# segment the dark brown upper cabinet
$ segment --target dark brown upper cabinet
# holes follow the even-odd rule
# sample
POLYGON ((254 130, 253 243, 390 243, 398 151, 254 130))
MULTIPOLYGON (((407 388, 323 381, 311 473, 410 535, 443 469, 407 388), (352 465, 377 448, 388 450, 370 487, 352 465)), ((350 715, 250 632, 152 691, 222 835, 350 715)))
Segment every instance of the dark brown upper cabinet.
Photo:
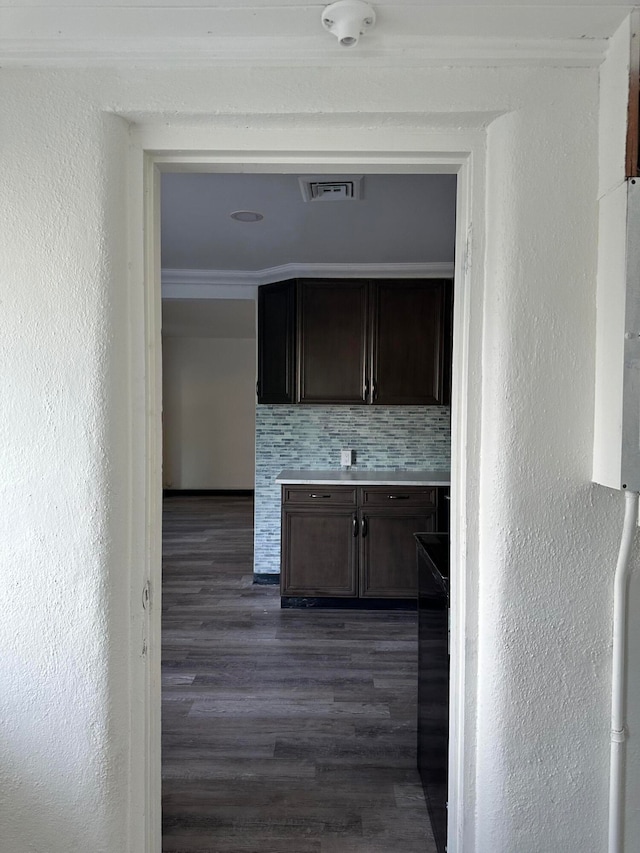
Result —
POLYGON ((258 371, 257 394, 259 403, 295 403, 295 358, 296 280, 289 280, 259 287, 258 292, 258 371))
POLYGON ((427 281, 385 280, 372 283, 371 388, 371 402, 382 405, 443 405, 448 395, 445 364, 448 353, 447 330, 447 282, 440 280, 427 281))
POLYGON ((445 280, 323 280, 308 279, 267 285, 259 288, 258 315, 258 403, 292 403, 411 405, 443 405, 449 402, 450 391, 452 282, 445 280))
POLYGON ((357 280, 306 280, 298 284, 298 401, 302 403, 328 403, 363 404, 367 402, 368 390, 367 358, 368 348, 368 282, 357 280))

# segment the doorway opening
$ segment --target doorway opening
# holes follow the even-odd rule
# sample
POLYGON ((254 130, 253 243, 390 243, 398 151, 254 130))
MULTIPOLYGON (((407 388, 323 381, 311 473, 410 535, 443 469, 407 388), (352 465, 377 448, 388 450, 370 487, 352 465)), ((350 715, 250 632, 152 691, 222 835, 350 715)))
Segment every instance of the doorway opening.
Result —
MULTIPOLYGON (((156 205, 159 197, 159 179, 161 170, 171 170, 171 167, 180 159, 172 155, 166 158, 158 157, 156 154, 153 158, 154 163, 150 163, 151 167, 149 174, 155 186, 156 192, 154 193, 156 205), (161 163, 162 159, 166 162, 161 163)), ((295 167, 289 167, 291 173, 297 173, 301 171, 308 172, 317 172, 323 169, 327 171, 326 165, 320 165, 316 164, 306 164, 303 170, 298 163, 295 167)), ((416 164, 406 165, 397 169, 398 174, 403 174, 420 173, 416 169, 416 164)), ((331 163, 331 172, 336 173, 342 171, 347 171, 344 166, 341 166, 337 163, 331 163)), ((389 173, 395 173, 396 169, 387 166, 382 169, 378 166, 377 168, 378 172, 389 173)), ((449 167, 443 170, 441 166, 436 171, 456 172, 459 168, 459 163, 457 168, 449 167)), ((429 173, 430 168, 422 163, 420 167, 420 172, 425 173, 429 173)), ((276 167, 271 167, 272 172, 279 171, 284 167, 280 164, 276 167)), ((461 224, 460 217, 458 215, 458 236, 459 236, 461 224)), ((156 265, 155 279, 159 279, 159 270, 156 265)), ((459 182, 458 189, 458 199, 460 199, 461 191, 461 187, 459 182)), ((159 639, 159 624, 156 623, 157 634, 156 635, 159 639)), ((456 263, 459 268, 461 258, 457 257, 456 263)), ((264 166, 255 168, 257 172, 261 172, 264 166)), ((458 304, 456 310, 460 314, 462 310, 458 304)), ((210 170, 215 171, 215 167, 207 166, 210 170)), ((452 538, 455 544, 455 533, 453 533, 452 538)), ((221 170, 225 172, 228 171, 228 167, 221 170)), ((463 185, 462 189, 469 189, 463 185)), ((153 249, 150 254, 154 254, 153 249)), ((157 294, 155 299, 159 299, 157 294)), ((454 498, 454 508, 455 506, 455 496, 454 498)), ((152 635, 154 632, 152 625, 152 635)), ((153 719, 151 725, 153 729, 153 719)), ((455 494, 455 486, 454 488, 454 496, 455 494)), ((193 168, 193 163, 190 167, 193 168)), ((458 298, 458 293, 455 297, 458 298)), ((457 322, 459 323, 462 318, 457 322)))
MULTIPOLYGON (((280 469, 339 469, 340 446, 355 447, 357 470, 373 473, 391 470, 444 472, 450 469, 449 342, 443 342, 449 310, 443 310, 437 345, 441 405, 410 405, 410 394, 403 405, 294 405, 269 405, 254 396, 257 281, 328 279, 321 287, 348 293, 349 284, 371 278, 363 294, 388 294, 375 326, 388 322, 389 309, 399 313, 385 345, 400 366, 394 379, 401 392, 420 362, 405 338, 416 321, 402 304, 408 296, 424 317, 417 334, 433 349, 431 292, 451 291, 455 241, 456 176, 452 175, 359 175, 352 180, 283 174, 165 173, 162 182, 163 331, 163 484, 165 489, 163 567, 163 851, 196 849, 205 837, 217 850, 237 837, 258 849, 268 840, 303 851, 339 836, 346 848, 374 849, 380 838, 395 849, 436 851, 416 764, 417 617, 393 608, 417 591, 413 534, 436 527, 435 514, 423 509, 370 518, 375 547, 368 564, 389 574, 376 588, 388 588, 384 611, 369 609, 380 599, 359 599, 368 609, 279 613, 277 590, 251 587, 277 582, 280 568, 280 489, 275 480, 280 469), (256 485, 253 562, 251 567, 251 499, 242 493, 256 485), (409 577, 397 581, 398 564, 409 577), (328 186, 329 196, 309 191, 328 186), (357 185, 358 193, 337 192, 357 185)), ((427 397, 426 375, 411 391, 427 397)), ((341 319, 329 317, 326 333, 341 319)))

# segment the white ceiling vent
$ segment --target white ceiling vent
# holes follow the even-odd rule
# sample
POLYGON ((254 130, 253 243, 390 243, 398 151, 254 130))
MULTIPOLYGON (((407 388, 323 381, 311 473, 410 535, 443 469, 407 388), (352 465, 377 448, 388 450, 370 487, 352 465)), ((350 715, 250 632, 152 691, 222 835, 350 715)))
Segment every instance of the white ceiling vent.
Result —
POLYGON ((357 176, 330 178, 326 176, 318 177, 299 177, 299 183, 304 201, 328 201, 333 202, 355 200, 360 200, 363 195, 364 176, 357 176))

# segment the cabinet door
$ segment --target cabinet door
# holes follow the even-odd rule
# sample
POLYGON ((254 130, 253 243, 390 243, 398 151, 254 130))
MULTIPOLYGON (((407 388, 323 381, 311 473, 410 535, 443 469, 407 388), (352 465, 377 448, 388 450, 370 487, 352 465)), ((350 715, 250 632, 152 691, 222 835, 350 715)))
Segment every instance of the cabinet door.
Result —
POLYGON ((373 289, 372 334, 372 398, 374 403, 386 405, 443 405, 447 398, 448 379, 446 361, 449 356, 449 346, 447 338, 447 302, 451 293, 450 282, 442 280, 390 281, 374 282, 373 289))
POLYGON ((392 598, 413 598, 417 596, 417 576, 414 533, 434 531, 435 524, 435 507, 410 507, 399 509, 370 509, 360 511, 360 554, 359 589, 361 597, 392 598))
POLYGON ((368 349, 368 283, 364 281, 325 280, 307 280, 298 284, 298 400, 304 403, 366 403, 368 387, 367 357, 368 349))
POLYGON ((258 290, 258 383, 257 387, 259 403, 290 403, 294 402, 295 354, 295 279, 262 286, 258 290))
POLYGON ((450 487, 440 487, 438 490, 438 504, 437 527, 437 532, 450 533, 450 487))
POLYGON ((355 509, 340 507, 307 508, 293 509, 283 508, 282 520, 281 595, 297 596, 355 597, 357 593, 356 572, 358 523, 355 509))

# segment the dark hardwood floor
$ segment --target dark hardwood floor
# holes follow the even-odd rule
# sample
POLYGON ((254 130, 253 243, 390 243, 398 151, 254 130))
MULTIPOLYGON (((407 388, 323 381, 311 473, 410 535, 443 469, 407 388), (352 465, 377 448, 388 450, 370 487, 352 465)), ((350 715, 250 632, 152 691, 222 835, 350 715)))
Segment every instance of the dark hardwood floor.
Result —
POLYGON ((416 765, 416 614, 395 611, 280 610, 278 587, 252 585, 252 499, 244 497, 169 497, 164 503, 163 664, 163 852, 179 853, 433 853, 435 849, 416 765))

